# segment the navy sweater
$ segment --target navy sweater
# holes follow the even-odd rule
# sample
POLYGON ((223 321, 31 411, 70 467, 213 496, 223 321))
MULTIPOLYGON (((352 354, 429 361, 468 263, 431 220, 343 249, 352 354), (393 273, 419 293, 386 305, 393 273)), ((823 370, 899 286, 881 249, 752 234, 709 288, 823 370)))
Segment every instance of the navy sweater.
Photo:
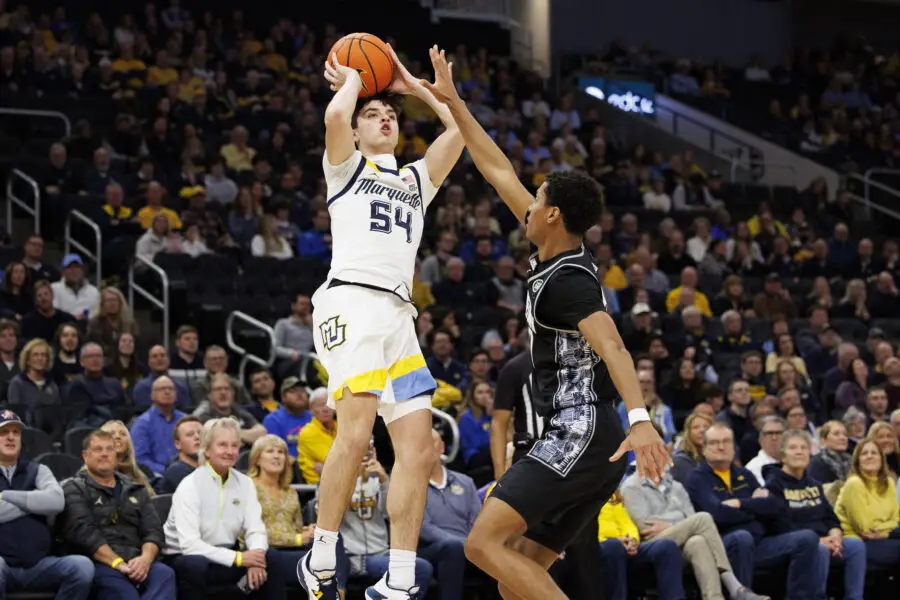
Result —
POLYGON ((755 477, 749 470, 733 465, 731 467, 731 490, 708 464, 704 462, 690 473, 685 485, 693 505, 698 512, 707 512, 712 516, 719 530, 723 535, 736 530, 746 530, 758 541, 767 533, 767 529, 777 518, 779 506, 772 496, 765 498, 753 498, 752 494, 759 486, 755 477), (734 508, 721 504, 726 499, 740 499, 741 508, 734 508))
POLYGON ((780 505, 779 517, 777 521, 777 532, 782 533, 808 529, 813 531, 820 537, 827 536, 831 529, 840 529, 840 522, 826 498, 822 484, 805 473, 802 478, 797 479, 779 468, 766 472, 766 486, 772 496, 780 505))

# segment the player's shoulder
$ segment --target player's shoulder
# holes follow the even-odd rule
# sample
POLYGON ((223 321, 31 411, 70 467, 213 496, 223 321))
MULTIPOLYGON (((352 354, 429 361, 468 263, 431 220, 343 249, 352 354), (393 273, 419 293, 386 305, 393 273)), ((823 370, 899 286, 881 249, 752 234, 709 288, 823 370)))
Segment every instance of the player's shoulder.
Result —
POLYGON ((569 288, 576 289, 582 289, 586 287, 595 288, 600 288, 600 282, 596 270, 591 264, 590 266, 576 262, 564 262, 554 268, 552 272, 547 273, 547 283, 553 286, 557 291, 569 288))
POLYGON ((343 161, 337 164, 332 164, 329 158, 328 151, 323 152, 322 161, 326 176, 338 177, 351 175, 354 170, 365 164, 364 156, 357 148, 343 161))

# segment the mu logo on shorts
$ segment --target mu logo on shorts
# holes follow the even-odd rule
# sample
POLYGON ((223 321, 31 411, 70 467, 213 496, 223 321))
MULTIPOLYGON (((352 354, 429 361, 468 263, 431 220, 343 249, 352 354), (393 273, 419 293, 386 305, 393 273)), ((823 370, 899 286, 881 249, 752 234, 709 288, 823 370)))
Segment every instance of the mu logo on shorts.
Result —
POLYGON ((341 322, 339 315, 330 318, 321 323, 319 327, 324 348, 329 351, 342 345, 346 340, 346 324, 341 322))

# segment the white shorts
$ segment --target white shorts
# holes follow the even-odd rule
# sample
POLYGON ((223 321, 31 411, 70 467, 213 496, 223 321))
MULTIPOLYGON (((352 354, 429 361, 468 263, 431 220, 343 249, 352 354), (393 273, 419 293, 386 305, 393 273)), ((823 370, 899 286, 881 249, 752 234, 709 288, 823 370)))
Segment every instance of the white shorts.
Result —
POLYGON ((328 288, 326 282, 312 297, 315 348, 320 361, 328 374, 329 405, 334 406, 335 401, 341 399, 345 387, 354 393, 370 393, 380 397, 379 413, 389 422, 413 411, 430 407, 430 399, 437 386, 426 364, 419 345, 414 322, 415 309, 393 294, 354 285, 344 285, 328 288), (426 406, 420 399, 400 407, 396 405, 425 396, 429 400, 426 406))

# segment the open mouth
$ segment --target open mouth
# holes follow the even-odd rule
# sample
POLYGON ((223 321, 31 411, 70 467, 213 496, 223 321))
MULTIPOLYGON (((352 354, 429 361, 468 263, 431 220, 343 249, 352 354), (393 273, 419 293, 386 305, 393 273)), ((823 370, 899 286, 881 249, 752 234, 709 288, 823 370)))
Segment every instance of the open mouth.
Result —
POLYGON ((381 130, 382 133, 386 135, 390 135, 391 132, 391 128, 390 124, 385 123, 387 124, 382 125, 381 130))

